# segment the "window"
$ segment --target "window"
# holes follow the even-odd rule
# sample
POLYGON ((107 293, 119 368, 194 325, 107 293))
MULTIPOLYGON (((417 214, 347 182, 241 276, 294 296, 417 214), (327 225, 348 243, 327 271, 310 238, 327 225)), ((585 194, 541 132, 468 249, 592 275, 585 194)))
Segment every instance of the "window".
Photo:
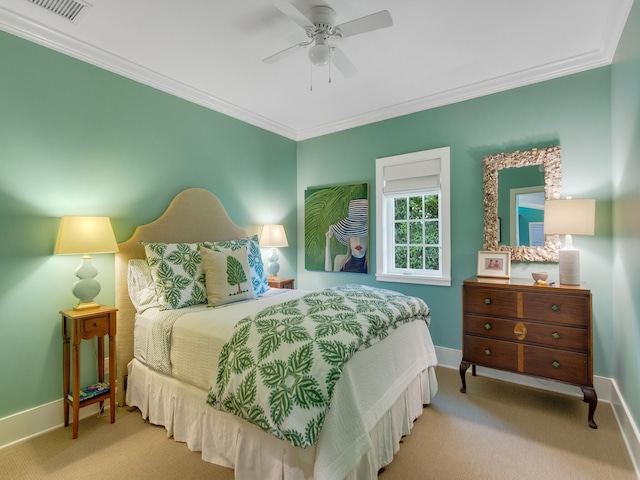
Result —
POLYGON ((376 247, 376 279, 382 281, 442 285, 451 285, 450 206, 450 194, 449 178, 450 151, 448 147, 376 159, 376 247))

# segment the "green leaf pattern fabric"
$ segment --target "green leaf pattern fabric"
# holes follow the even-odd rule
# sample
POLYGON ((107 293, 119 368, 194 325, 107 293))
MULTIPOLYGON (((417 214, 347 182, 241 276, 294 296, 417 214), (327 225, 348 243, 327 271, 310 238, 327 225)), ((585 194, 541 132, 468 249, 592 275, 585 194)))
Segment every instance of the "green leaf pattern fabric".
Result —
POLYGON ((206 302, 205 277, 201 259, 197 244, 181 243, 172 244, 143 242, 147 259, 155 284, 159 302, 164 309, 177 309, 206 302))
POLYGON ((312 293, 265 308, 253 317, 247 317, 239 321, 220 354, 216 382, 211 388, 206 402, 213 407, 236 415, 256 425, 265 431, 298 447, 308 447, 316 443, 332 398, 334 388, 345 364, 358 350, 362 350, 382 340, 402 324, 418 320, 430 323, 429 310, 425 302, 419 298, 406 296, 397 292, 359 285, 347 285, 312 293))

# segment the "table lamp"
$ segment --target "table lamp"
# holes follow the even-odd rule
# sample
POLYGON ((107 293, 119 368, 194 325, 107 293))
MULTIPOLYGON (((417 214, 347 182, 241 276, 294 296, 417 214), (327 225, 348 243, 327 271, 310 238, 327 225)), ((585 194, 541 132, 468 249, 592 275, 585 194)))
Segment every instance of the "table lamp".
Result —
POLYGON ((278 256, 275 248, 288 247, 288 243, 283 225, 271 224, 264 224, 260 237, 259 243, 260 247, 268 248, 272 248, 272 252, 268 259, 270 262, 268 268, 270 274, 270 278, 278 278, 278 272, 280 267, 278 261, 278 256))
POLYGON ((99 272, 92 262, 91 254, 108 253, 118 252, 118 248, 109 217, 63 216, 61 222, 56 244, 54 254, 83 255, 81 263, 75 272, 79 280, 74 284, 73 293, 80 301, 73 309, 80 310, 90 308, 95 308, 99 306, 94 300, 102 288, 95 278, 99 272))
POLYGON ((579 250, 574 247, 572 241, 572 235, 594 235, 595 213, 595 199, 574 199, 567 197, 566 199, 550 200, 545 201, 544 214, 544 233, 566 235, 564 246, 559 252, 559 283, 569 285, 580 285, 580 271, 579 250))

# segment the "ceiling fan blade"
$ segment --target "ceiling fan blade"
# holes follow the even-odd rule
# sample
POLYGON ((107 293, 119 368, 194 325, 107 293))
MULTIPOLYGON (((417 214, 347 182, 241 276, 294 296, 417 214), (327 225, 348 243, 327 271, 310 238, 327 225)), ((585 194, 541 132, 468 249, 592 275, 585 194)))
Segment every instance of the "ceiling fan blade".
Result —
POLYGON ((310 42, 301 42, 301 43, 294 45, 263 59, 262 61, 267 64, 272 64, 277 62, 294 54, 298 51, 299 47, 303 47, 307 46, 310 42))
POLYGON ((356 67, 342 51, 342 50, 336 47, 332 47, 333 51, 332 60, 335 67, 345 78, 349 78, 356 75, 357 71, 356 67))
POLYGON ((337 26, 336 28, 341 32, 343 37, 351 36, 375 30, 392 26, 393 22, 391 15, 387 10, 385 10, 350 21, 337 26))
POLYGON ((303 13, 287 0, 273 0, 274 5, 284 14, 297 24, 302 28, 305 29, 308 27, 313 27, 313 22, 308 19, 304 13, 303 13))

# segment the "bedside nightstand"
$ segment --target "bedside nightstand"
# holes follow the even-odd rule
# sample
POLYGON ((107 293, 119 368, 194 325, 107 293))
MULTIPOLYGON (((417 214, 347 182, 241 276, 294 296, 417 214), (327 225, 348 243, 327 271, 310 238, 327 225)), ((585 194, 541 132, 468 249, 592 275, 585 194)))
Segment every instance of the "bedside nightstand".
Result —
POLYGON ((295 280, 292 278, 281 278, 277 277, 279 278, 274 278, 268 279, 268 283, 269 287, 273 288, 288 289, 295 289, 294 284, 295 280))
POLYGON ((104 400, 110 399, 110 422, 115 423, 116 355, 115 343, 116 329, 116 308, 101 305, 97 308, 82 310, 61 310, 62 320, 63 350, 63 371, 64 423, 65 427, 69 425, 69 406, 73 407, 73 439, 78 437, 79 408, 98 402, 102 411, 104 400), (105 375, 104 362, 104 335, 109 335, 109 391, 81 400, 80 399, 80 346, 82 339, 87 340, 98 336, 98 379, 100 383, 104 382, 105 375), (73 348, 71 353, 71 344, 73 348))

